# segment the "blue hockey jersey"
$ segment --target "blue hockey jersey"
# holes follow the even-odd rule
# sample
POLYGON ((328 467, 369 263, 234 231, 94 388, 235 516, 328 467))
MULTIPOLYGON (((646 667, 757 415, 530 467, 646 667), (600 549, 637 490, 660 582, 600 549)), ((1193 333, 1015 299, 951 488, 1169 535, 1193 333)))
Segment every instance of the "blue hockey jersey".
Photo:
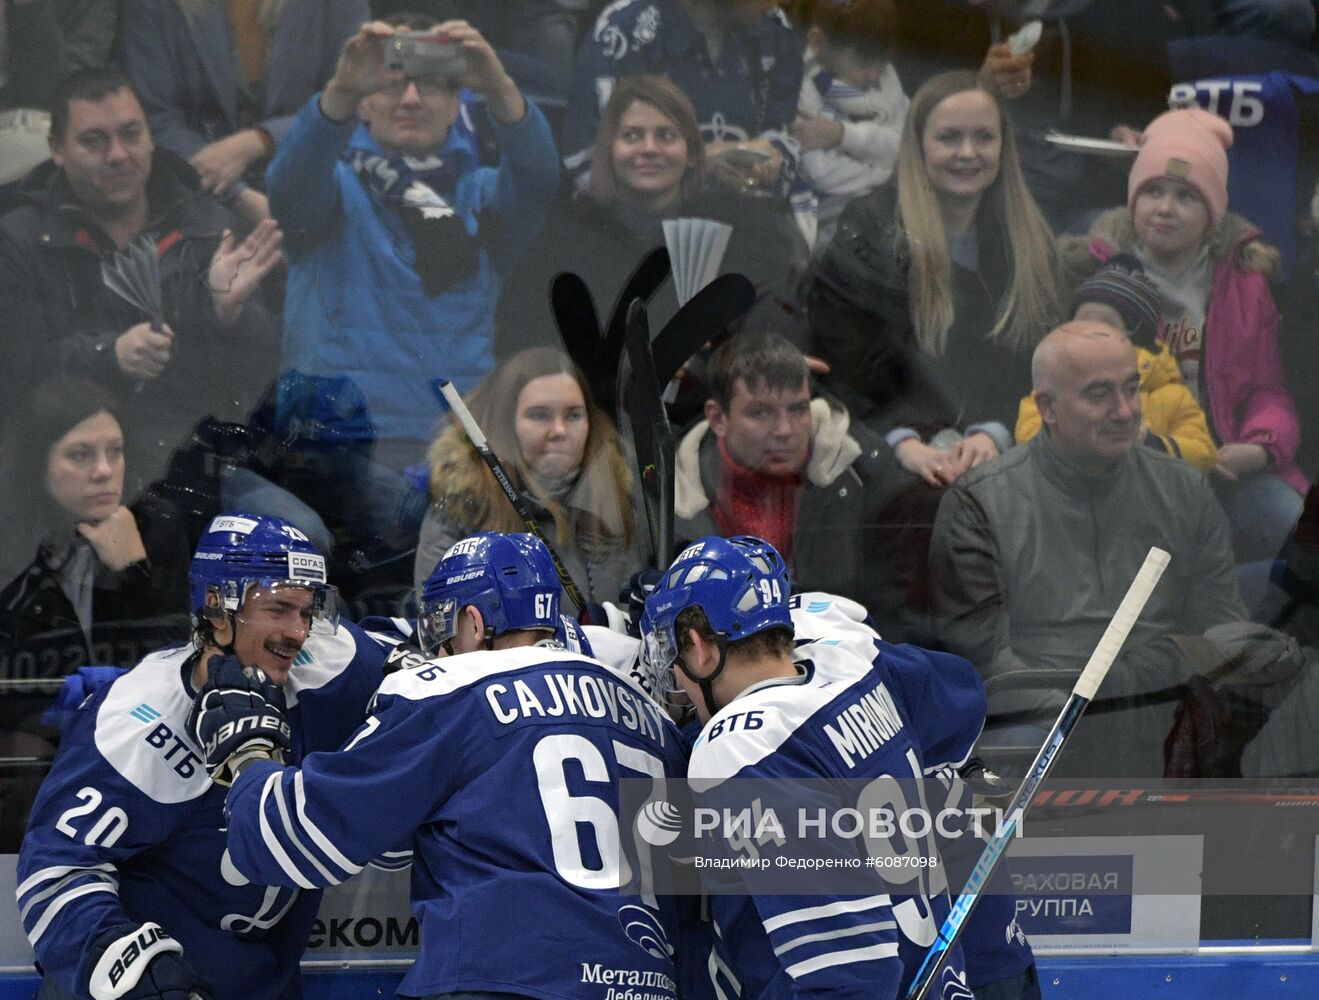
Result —
MULTIPOLYGON (((894 696, 918 734, 926 769, 943 789, 931 791, 931 799, 942 799, 946 806, 965 811, 972 804, 970 791, 953 770, 964 763, 969 750, 958 722, 948 726, 949 718, 984 717, 985 705, 982 684, 963 669, 940 669, 941 665, 959 658, 890 644, 881 640, 864 608, 853 601, 822 592, 795 594, 790 601, 799 654, 809 655, 811 643, 836 644, 842 639, 859 654, 884 660, 894 681, 894 696)), ((1033 952, 1016 919, 1016 898, 1003 871, 991 881, 965 925, 961 938, 969 983, 973 989, 1017 974, 1034 963, 1033 952)), ((955 843, 940 837, 938 847, 949 869, 951 894, 955 897, 984 845, 966 829, 955 843)))
MULTIPOLYGON (((889 647, 876 657, 873 632, 858 625, 812 640, 809 630, 795 653, 800 676, 753 685, 711 719, 694 746, 688 773, 701 800, 719 801, 719 788, 731 779, 846 779, 862 781, 890 776, 913 786, 926 772, 924 739, 945 759, 964 759, 978 735, 984 719, 984 696, 970 663, 959 658, 906 647, 889 647), (912 718, 900 698, 904 683, 890 664, 897 659, 913 676, 922 657, 925 672, 938 682, 921 690, 922 718, 912 718), (854 720, 868 717, 881 705, 888 721, 866 736, 854 720)), ((935 866, 904 895, 896 886, 857 897, 757 894, 753 896, 713 895, 710 901, 716 936, 713 962, 717 989, 728 997, 775 998, 823 993, 836 997, 901 997, 950 907, 935 866)), ((959 946, 944 970, 939 996, 971 1000, 959 946)), ((936 850, 927 837, 903 845, 894 853, 932 855, 936 850)))
MULTIPOLYGON (((94 939, 116 924, 156 921, 183 945, 186 960, 214 987, 215 1000, 295 1000, 301 993, 297 968, 321 895, 253 883, 238 873, 226 857, 223 813, 225 789, 212 784, 185 726, 196 695, 191 686, 191 646, 177 646, 149 655, 130 672, 91 696, 71 720, 50 774, 41 787, 19 857, 17 899, 22 922, 44 975, 69 994, 78 996, 78 969, 94 939)), ((339 746, 357 729, 381 678, 387 641, 344 623, 334 635, 313 634, 295 659, 285 691, 294 743, 294 758, 339 746)))
POLYGON ((603 664, 556 647, 537 646, 441 658, 388 676, 377 695, 375 712, 341 752, 308 756, 300 770, 266 762, 250 765, 229 794, 229 847, 235 867, 254 881, 305 887, 333 884, 350 877, 380 852, 413 834, 412 907, 421 929, 421 954, 399 989, 406 996, 479 990, 553 999, 606 998, 614 990, 665 1000, 674 997, 673 900, 620 893, 635 859, 621 844, 617 818, 619 778, 649 777, 662 797, 665 778, 681 777, 686 762, 675 726, 641 688, 603 664))

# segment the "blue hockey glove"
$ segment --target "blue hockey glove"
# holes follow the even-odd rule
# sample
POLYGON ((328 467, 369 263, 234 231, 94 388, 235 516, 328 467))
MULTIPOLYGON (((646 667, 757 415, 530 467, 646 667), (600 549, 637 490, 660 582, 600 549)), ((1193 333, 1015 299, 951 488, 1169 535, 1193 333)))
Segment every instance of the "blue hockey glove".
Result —
POLYGON ((246 668, 233 656, 212 656, 208 665, 208 678, 198 694, 188 720, 188 730, 201 750, 207 771, 216 783, 230 786, 243 766, 255 759, 272 759, 282 762, 292 748, 290 729, 286 719, 283 691, 254 666, 246 668))
POLYGON ((94 1000, 211 1000, 213 995, 182 956, 183 947, 155 923, 148 922, 138 926, 123 924, 109 929, 97 938, 88 954, 84 979, 88 995, 94 1000))

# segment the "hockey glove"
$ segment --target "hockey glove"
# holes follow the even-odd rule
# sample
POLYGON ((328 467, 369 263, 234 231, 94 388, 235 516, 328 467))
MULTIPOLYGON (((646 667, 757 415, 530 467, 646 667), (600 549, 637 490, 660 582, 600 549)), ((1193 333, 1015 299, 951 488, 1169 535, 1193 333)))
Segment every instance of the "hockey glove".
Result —
POLYGON ((661 571, 654 569, 645 569, 633 574, 619 594, 619 606, 627 615, 627 633, 634 638, 640 638, 640 623, 647 597, 652 593, 662 577, 661 571))
POLYGON ((286 718, 283 692, 255 666, 244 668, 235 656, 211 656, 208 668, 208 679, 198 694, 188 720, 189 732, 201 750, 208 773, 217 784, 230 785, 244 765, 255 759, 273 759, 282 763, 285 754, 292 751, 291 734, 286 718))
POLYGON ((213 995, 182 956, 183 947, 155 923, 148 922, 138 926, 123 924, 107 930, 94 942, 86 960, 88 969, 85 974, 86 992, 94 1000, 211 1000, 213 995))

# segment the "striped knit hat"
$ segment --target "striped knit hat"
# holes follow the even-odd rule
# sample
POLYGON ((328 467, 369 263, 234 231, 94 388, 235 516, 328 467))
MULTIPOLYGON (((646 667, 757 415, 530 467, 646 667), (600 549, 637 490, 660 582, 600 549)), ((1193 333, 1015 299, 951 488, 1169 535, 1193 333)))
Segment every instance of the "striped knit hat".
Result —
POLYGON ((1111 306, 1122 318, 1125 330, 1134 342, 1143 347, 1152 348, 1161 323, 1161 296, 1155 284, 1145 276, 1139 262, 1128 255, 1121 255, 1079 285, 1072 299, 1069 314, 1074 316, 1077 309, 1084 303, 1095 302, 1111 306))

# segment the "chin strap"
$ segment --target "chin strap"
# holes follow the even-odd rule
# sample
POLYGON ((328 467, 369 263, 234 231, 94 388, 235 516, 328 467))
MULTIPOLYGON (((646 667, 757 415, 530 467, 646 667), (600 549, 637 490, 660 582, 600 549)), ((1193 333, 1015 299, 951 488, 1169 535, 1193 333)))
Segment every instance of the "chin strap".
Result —
POLYGON ((706 706, 710 716, 713 717, 718 711, 713 694, 713 685, 725 668, 726 664, 727 644, 718 641, 719 658, 715 669, 705 677, 697 677, 688 667, 680 654, 677 659, 677 664, 687 678, 699 686, 706 706))

